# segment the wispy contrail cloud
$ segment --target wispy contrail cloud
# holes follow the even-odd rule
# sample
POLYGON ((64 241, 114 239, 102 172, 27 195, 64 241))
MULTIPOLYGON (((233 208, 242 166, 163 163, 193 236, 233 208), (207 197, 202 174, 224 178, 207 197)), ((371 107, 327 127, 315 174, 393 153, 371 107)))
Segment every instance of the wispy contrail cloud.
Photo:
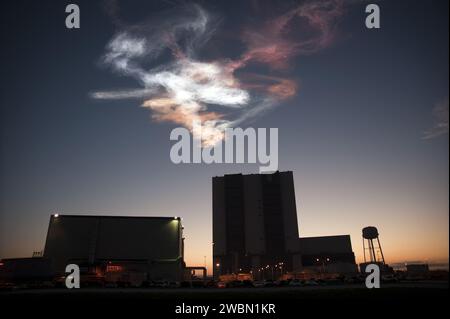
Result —
POLYGON ((327 47, 335 40, 336 23, 338 19, 343 13, 343 4, 341 0, 327 0, 323 1, 309 1, 267 22, 262 26, 257 29, 250 30, 246 30, 243 36, 243 40, 246 44, 248 49, 235 64, 239 67, 253 61, 267 64, 274 68, 282 69, 287 67, 292 57, 299 55, 309 55, 327 47), (303 19, 305 23, 303 26, 309 30, 300 30, 300 39, 291 39, 290 34, 294 33, 290 26, 294 19, 303 19))
POLYGON ((447 135, 449 132, 449 100, 450 99, 446 98, 435 105, 432 112, 433 113, 434 121, 435 122, 432 128, 429 129, 424 132, 422 139, 431 139, 436 138, 443 135, 447 135))
POLYGON ((223 130, 248 120, 272 108, 283 100, 295 95, 297 91, 297 83, 291 79, 280 76, 261 74, 247 74, 238 78, 235 73, 251 64, 264 64, 275 70, 285 70, 290 58, 302 54, 311 54, 328 46, 334 40, 334 25, 337 19, 342 13, 342 3, 337 0, 329 0, 318 3, 307 2, 278 17, 273 18, 257 29, 246 29, 240 38, 247 47, 238 59, 230 59, 225 56, 215 60, 203 61, 198 58, 199 52, 217 31, 218 25, 213 16, 197 4, 186 5, 164 13, 146 23, 125 27, 114 36, 107 46, 102 62, 111 67, 117 73, 135 78, 142 87, 135 89, 92 92, 92 97, 98 99, 122 99, 133 98, 142 100, 141 106, 152 110, 152 118, 157 121, 168 121, 182 125, 192 130, 192 122, 202 121, 203 143, 210 146, 223 139, 223 130), (294 18, 303 19, 308 29, 306 38, 294 40, 290 37, 290 24, 294 18), (211 107, 221 107, 220 111, 210 111, 211 107))

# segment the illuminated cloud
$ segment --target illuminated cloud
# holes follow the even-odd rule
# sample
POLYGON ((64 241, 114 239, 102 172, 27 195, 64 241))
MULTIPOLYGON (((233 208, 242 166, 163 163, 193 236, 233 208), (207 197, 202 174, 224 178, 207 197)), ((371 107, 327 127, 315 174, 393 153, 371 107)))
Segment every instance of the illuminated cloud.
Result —
POLYGON ((239 61, 234 62, 236 67, 241 67, 252 61, 267 64, 273 68, 286 69, 291 58, 298 55, 309 55, 327 47, 333 42, 335 38, 336 24, 339 18, 343 13, 343 4, 341 0, 329 0, 327 1, 314 1, 306 2, 280 16, 268 21, 264 25, 254 29, 247 29, 244 33, 243 40, 246 44, 248 49, 239 61), (303 23, 303 27, 308 29, 299 34, 292 31, 292 25, 295 19, 303 23), (291 36, 294 32, 295 36, 291 36))
POLYGON ((436 104, 437 105, 433 108, 434 126, 430 129, 424 132, 423 139, 432 139, 443 135, 447 135, 449 132, 449 101, 447 97, 446 99, 436 104))
MULTIPOLYGON (((300 54, 311 54, 327 46, 333 41, 335 20, 342 14, 341 2, 334 0, 318 3, 308 2, 280 16, 269 21, 263 26, 254 30, 246 29, 241 38, 247 49, 236 59, 223 58, 211 61, 201 61, 197 54, 215 33, 218 27, 211 15, 198 5, 185 5, 171 12, 165 12, 143 24, 122 28, 111 40, 102 61, 119 74, 135 78, 140 84, 142 88, 125 90, 100 91, 92 93, 92 97, 98 99, 119 99, 134 98, 142 100, 141 106, 150 109, 154 121, 169 121, 186 127, 192 130, 193 121, 202 121, 202 131, 206 134, 203 144, 212 145, 222 139, 224 129, 249 120, 272 108, 284 100, 295 95, 298 87, 295 81, 281 76, 256 74, 236 76, 234 71, 244 68, 251 63, 265 64, 274 69, 285 69, 290 58, 300 54), (290 24, 296 18, 303 19, 309 29, 305 38, 293 40, 289 38, 290 24), (219 111, 208 111, 210 107, 220 107, 219 111)), ((117 19, 117 6, 114 6, 114 15, 117 19)))

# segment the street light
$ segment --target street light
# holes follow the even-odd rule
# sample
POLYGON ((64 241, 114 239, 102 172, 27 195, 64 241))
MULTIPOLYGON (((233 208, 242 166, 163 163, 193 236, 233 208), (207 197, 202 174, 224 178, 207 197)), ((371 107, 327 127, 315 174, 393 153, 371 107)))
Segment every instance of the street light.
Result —
POLYGON ((283 276, 283 267, 284 263, 282 262, 280 262, 279 265, 280 265, 281 277, 283 276))
POLYGON ((220 263, 216 263, 216 266, 218 271, 218 275, 221 276, 221 274, 220 263))
POLYGON ((265 280, 265 268, 263 267, 258 270, 261 274, 261 279, 264 280, 265 280))
POLYGON ((322 271, 322 274, 326 273, 325 272, 325 267, 327 262, 330 262, 330 258, 329 257, 325 257, 327 258, 323 258, 322 260, 318 259, 320 258, 316 258, 316 261, 319 263, 321 261, 322 271))

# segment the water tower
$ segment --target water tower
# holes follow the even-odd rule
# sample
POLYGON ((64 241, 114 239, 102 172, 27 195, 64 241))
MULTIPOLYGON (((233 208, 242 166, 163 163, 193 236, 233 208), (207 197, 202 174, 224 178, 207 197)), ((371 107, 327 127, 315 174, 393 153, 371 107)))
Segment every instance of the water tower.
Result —
POLYGON ((385 264, 384 257, 380 243, 378 231, 376 227, 372 226, 364 227, 362 231, 363 242, 364 262, 385 264), (368 255, 369 259, 366 258, 366 253, 367 249, 369 251, 368 255))

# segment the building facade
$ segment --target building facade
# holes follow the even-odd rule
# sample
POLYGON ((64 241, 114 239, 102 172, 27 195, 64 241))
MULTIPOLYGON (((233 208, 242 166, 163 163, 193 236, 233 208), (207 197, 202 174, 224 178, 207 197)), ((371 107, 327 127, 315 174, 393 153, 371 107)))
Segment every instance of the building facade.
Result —
POLYGON ((66 265, 71 264, 78 264, 80 268, 113 281, 121 281, 136 282, 165 280, 170 281, 182 281, 184 265, 184 252, 181 219, 174 217, 144 217, 110 216, 62 215, 51 215, 44 252, 44 258, 50 260, 53 271, 57 274, 64 274, 66 265))
POLYGON ((248 175, 236 174, 213 178, 213 272, 215 280, 222 276, 243 273, 252 273, 255 279, 275 279, 286 273, 317 272, 338 273, 342 274, 355 273, 357 269, 349 235, 330 236, 299 238, 294 184, 292 171, 269 174, 252 174, 248 175))
POLYGON ((284 271, 291 271, 299 265, 300 261, 298 242, 298 228, 293 176, 292 172, 277 172, 273 174, 256 174, 248 175, 236 174, 213 178, 213 257, 214 277, 217 278, 221 275, 243 272, 248 273, 256 273, 268 267, 284 268, 284 271))
POLYGON ((354 254, 352 250, 351 240, 349 235, 337 235, 333 236, 307 237, 298 239, 302 255, 302 269, 318 272, 346 274, 358 272, 354 254))

